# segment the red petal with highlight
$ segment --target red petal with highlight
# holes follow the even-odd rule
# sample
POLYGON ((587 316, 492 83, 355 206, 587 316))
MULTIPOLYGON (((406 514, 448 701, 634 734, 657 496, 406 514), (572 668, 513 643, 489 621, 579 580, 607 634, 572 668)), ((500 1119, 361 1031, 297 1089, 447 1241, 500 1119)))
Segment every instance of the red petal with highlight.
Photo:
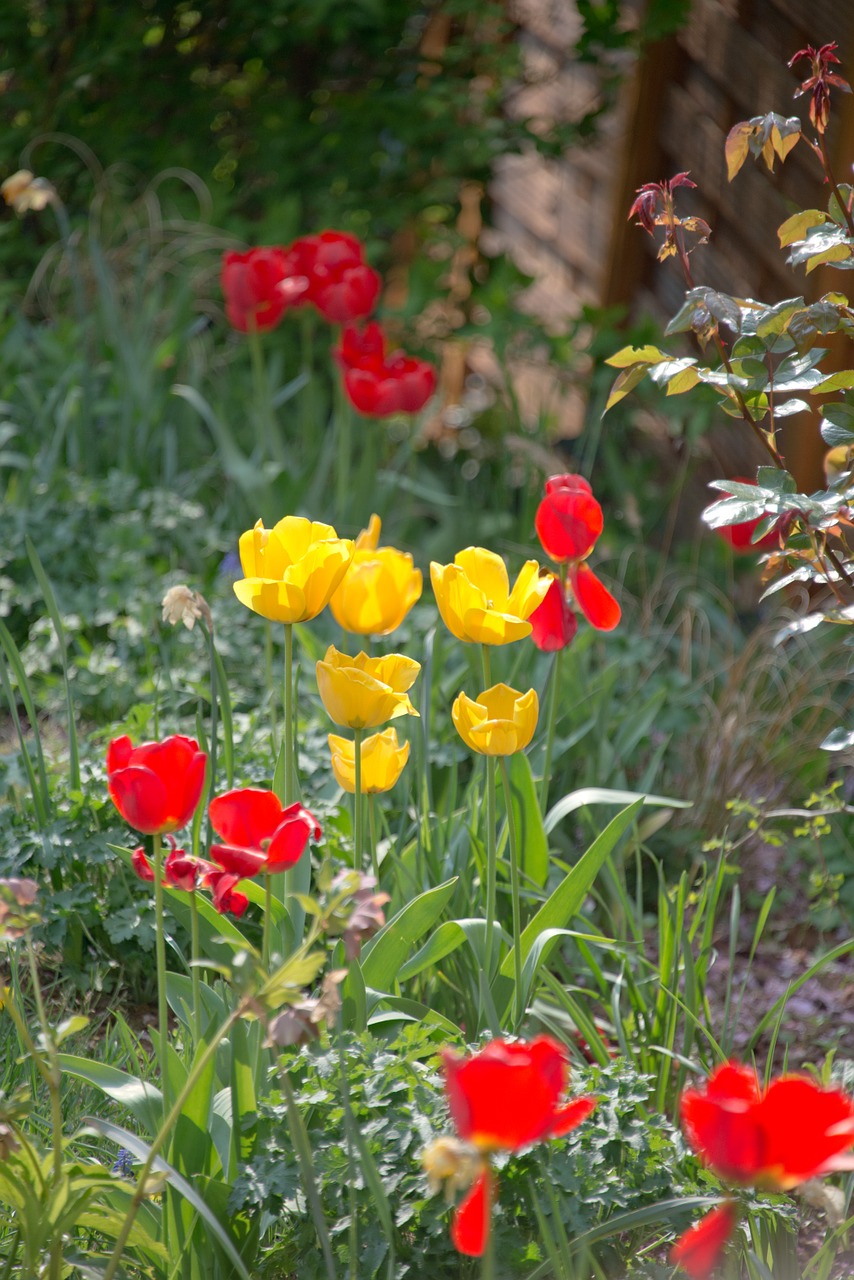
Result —
POLYGON ((536 647, 545 652, 552 652, 564 649, 571 643, 577 633, 578 625, 576 616, 566 599, 565 592, 559 580, 555 578, 552 582, 545 597, 541 603, 529 616, 528 620, 532 626, 531 638, 536 647))
POLYGON ((251 788, 234 789, 213 799, 209 807, 209 816, 213 828, 225 844, 262 852, 265 842, 270 840, 282 819, 283 813, 281 802, 272 790, 251 788))

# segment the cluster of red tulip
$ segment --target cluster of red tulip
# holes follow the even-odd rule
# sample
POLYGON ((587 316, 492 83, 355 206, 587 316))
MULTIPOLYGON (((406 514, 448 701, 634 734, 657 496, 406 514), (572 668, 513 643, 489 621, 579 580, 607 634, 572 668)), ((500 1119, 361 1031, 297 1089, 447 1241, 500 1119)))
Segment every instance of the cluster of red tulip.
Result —
MULTIPOLYGON (((110 742, 107 755, 108 792, 123 818, 138 832, 148 835, 166 835, 171 847, 164 862, 164 881, 169 887, 191 892, 201 887, 211 890, 213 904, 219 912, 242 916, 248 905, 248 897, 236 887, 241 880, 261 874, 274 874, 297 864, 310 839, 320 840, 322 830, 314 817, 297 802, 285 808, 272 791, 250 788, 233 790, 210 801, 209 812, 212 827, 224 843, 211 844, 210 860, 189 856, 170 836, 192 820, 203 790, 207 759, 194 740, 178 735, 134 748, 126 735, 110 742)), ((155 875, 142 846, 133 852, 133 866, 140 878, 153 881, 155 875)))
POLYGON ((276 327, 286 311, 311 305, 331 324, 346 326, 336 355, 345 374, 344 383, 349 400, 359 412, 380 418, 398 412, 414 413, 422 409, 436 388, 436 372, 430 363, 396 352, 387 355, 385 337, 376 321, 360 331, 353 325, 373 312, 381 289, 381 277, 364 261, 364 247, 354 235, 334 230, 326 230, 318 234, 297 239, 288 247, 257 247, 242 253, 230 250, 223 255, 221 281, 229 322, 241 332, 262 332, 276 327))
MULTIPOLYGON (((561 1104, 569 1076, 566 1049, 545 1035, 529 1043, 496 1040, 466 1059, 448 1050, 443 1052, 447 1101, 460 1140, 440 1138, 427 1149, 423 1162, 432 1184, 447 1181, 451 1189, 468 1188, 454 1215, 451 1232, 456 1249, 465 1254, 479 1257, 486 1249, 497 1182, 488 1157, 497 1151, 516 1152, 539 1141, 566 1136, 591 1114, 597 1102, 587 1097, 561 1104)), ((854 1168, 854 1101, 842 1090, 823 1088, 804 1075, 790 1074, 777 1078, 763 1091, 753 1070, 732 1061, 716 1069, 703 1088, 685 1089, 680 1104, 682 1125, 689 1142, 708 1169, 730 1184, 784 1192, 818 1175, 854 1168)), ((718 1265, 739 1221, 738 1202, 730 1196, 681 1236, 672 1249, 671 1259, 694 1280, 707 1280, 718 1265)))
POLYGON ((603 529, 604 519, 601 506, 593 496, 590 484, 584 477, 574 474, 562 474, 549 477, 545 483, 545 495, 539 505, 535 519, 536 530, 546 555, 560 566, 560 576, 555 578, 544 600, 530 616, 533 642, 543 651, 552 652, 561 650, 569 645, 576 634, 578 625, 573 603, 594 628, 609 631, 617 626, 622 615, 619 604, 586 563, 603 529))

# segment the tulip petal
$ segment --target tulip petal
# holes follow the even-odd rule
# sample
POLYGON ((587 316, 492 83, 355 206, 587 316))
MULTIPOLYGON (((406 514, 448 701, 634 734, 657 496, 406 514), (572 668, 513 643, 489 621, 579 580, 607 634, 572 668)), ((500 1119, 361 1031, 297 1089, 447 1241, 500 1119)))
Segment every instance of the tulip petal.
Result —
POLYGON ((551 1137, 558 1137, 566 1135, 577 1127, 594 1111, 597 1104, 595 1099, 587 1098, 580 1098, 557 1110, 555 1116, 551 1131, 551 1137))
POLYGON ((240 878, 251 878, 266 868, 266 858, 263 853, 245 848, 219 844, 211 844, 210 855, 222 870, 240 878))
POLYGON ((291 583, 258 578, 245 578, 234 581, 233 588, 236 596, 246 607, 269 620, 284 623, 293 623, 303 621, 305 612, 305 597, 303 591, 291 583))
POLYGON ((491 1208, 494 1191, 492 1178, 488 1170, 484 1169, 457 1208, 451 1225, 451 1238, 455 1248, 466 1256, 479 1257, 483 1255, 490 1232, 491 1208))
POLYGON ((108 788, 110 796, 125 821, 136 830, 144 834, 160 834, 169 829, 168 812, 168 795, 166 787, 159 777, 149 769, 140 766, 132 765, 108 775, 108 788))
POLYGON ((488 607, 503 610, 507 607, 510 592, 507 568, 501 556, 485 548, 472 546, 458 552, 453 561, 463 572, 469 581, 479 589, 489 603, 488 607))
POLYGON ((573 593, 579 608, 589 623, 597 629, 607 631, 613 630, 621 620, 621 609, 619 604, 603 584, 586 564, 582 563, 570 568, 569 578, 573 593))
POLYGON ((726 1201, 712 1211, 682 1234, 671 1249, 670 1261, 679 1266, 694 1280, 706 1280, 721 1261, 725 1247, 732 1236, 738 1219, 738 1210, 734 1201, 726 1201))
POLYGON ((251 788, 234 789, 212 799, 209 808, 209 816, 213 829, 225 844, 262 852, 262 842, 271 838, 282 819, 283 809, 279 799, 272 790, 251 788))

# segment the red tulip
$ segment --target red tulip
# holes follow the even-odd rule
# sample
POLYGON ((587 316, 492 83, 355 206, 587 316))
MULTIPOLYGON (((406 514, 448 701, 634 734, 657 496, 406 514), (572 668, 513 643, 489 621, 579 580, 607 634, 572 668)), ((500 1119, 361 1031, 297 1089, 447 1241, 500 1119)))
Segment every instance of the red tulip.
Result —
POLYGON ((567 564, 567 579, 577 606, 590 624, 599 630, 610 630, 617 626, 621 617, 620 605, 584 561, 591 552, 603 529, 603 515, 601 507, 593 496, 589 482, 582 476, 567 473, 550 477, 545 481, 545 495, 538 508, 535 519, 535 527, 546 554, 554 561, 567 564))
POLYGON ((364 263, 343 269, 327 280, 317 281, 312 287, 312 299, 322 316, 331 323, 346 324, 369 314, 374 308, 380 292, 381 280, 377 272, 364 263))
MULTIPOLYGON (((171 836, 166 836, 171 848, 164 861, 163 874, 164 883, 170 887, 190 892, 194 891, 202 882, 204 876, 215 869, 211 863, 188 855, 184 850, 176 847, 176 843, 171 836)), ((139 846, 133 852, 131 858, 133 867, 140 879, 149 882, 154 881, 154 871, 143 847, 139 846)))
POLYGON ((577 633, 578 625, 576 616, 567 600, 565 591, 559 579, 554 578, 543 601, 527 619, 532 625, 531 637, 536 647, 545 652, 552 652, 564 649, 571 643, 577 633))
POLYGON ((241 332, 266 331, 278 324, 287 306, 297 304, 310 285, 305 277, 290 273, 288 260, 283 249, 272 247, 260 247, 241 253, 232 251, 224 254, 221 275, 221 284, 226 303, 226 312, 231 325, 241 332))
POLYGON ((365 263, 363 246, 357 238, 347 233, 327 229, 317 235, 299 238, 285 251, 288 273, 306 279, 307 286, 303 301, 311 302, 330 323, 348 324, 369 314, 374 308, 381 286, 380 276, 365 263))
POLYGON ((398 411, 409 413, 419 412, 434 393, 436 386, 436 375, 434 367, 426 361, 396 353, 386 363, 386 368, 397 384, 398 411))
POLYGON ((451 1114, 459 1135, 484 1151, 506 1150, 514 1151, 538 1141, 564 1135, 579 1125, 594 1109, 595 1101, 586 1098, 560 1105, 568 1080, 567 1053, 563 1046, 545 1035, 528 1043, 493 1040, 477 1053, 466 1059, 447 1049, 443 1051, 446 1090, 451 1114))
POLYGON ((473 1185, 456 1210, 451 1230, 452 1239, 459 1252, 478 1257, 484 1252, 489 1233, 491 1208, 497 1185, 487 1159, 494 1151, 516 1151, 535 1142, 565 1135, 577 1127, 594 1109, 596 1102, 588 1097, 561 1104, 568 1081, 568 1060, 565 1048, 545 1035, 527 1043, 494 1040, 467 1059, 448 1049, 443 1050, 445 1085, 449 1108, 458 1134, 481 1153, 481 1165, 473 1185))
POLYGON ((546 493, 536 512, 535 527, 546 554, 553 560, 559 563, 584 559, 591 551, 603 529, 603 515, 601 507, 592 494, 589 484, 583 477, 569 474, 551 477, 546 482, 546 493))
POLYGON ((385 417, 398 412, 413 413, 421 410, 435 390, 436 376, 434 368, 428 362, 397 354, 381 363, 374 358, 368 359, 358 366, 346 369, 344 376, 345 393, 357 411, 368 416, 385 417))
POLYGON ((129 737, 125 735, 115 739, 109 744, 106 762, 109 794, 125 821, 143 834, 162 834, 178 830, 189 822, 199 801, 204 784, 207 755, 200 751, 196 741, 179 735, 133 748, 129 737))
POLYGON ((679 1266, 694 1280, 706 1280, 721 1261, 725 1247, 733 1234, 738 1220, 738 1206, 732 1201, 725 1201, 682 1234, 672 1247, 669 1261, 679 1266))
POLYGON ((775 1080, 763 1091, 753 1070, 732 1061, 718 1068, 701 1089, 685 1089, 680 1104, 682 1124, 689 1142, 703 1161, 721 1177, 736 1184, 756 1184, 778 1191, 786 1191, 811 1178, 843 1168, 854 1168, 854 1157, 844 1155, 854 1144, 854 1100, 841 1090, 821 1088, 805 1075, 785 1075, 775 1080))
POLYGON ((369 363, 375 363, 381 366, 384 360, 386 344, 384 334, 378 322, 372 320, 360 330, 351 325, 342 329, 339 346, 332 351, 341 370, 356 368, 369 363))
POLYGON ((239 918, 245 913, 249 903, 248 897, 242 892, 235 888, 241 877, 219 869, 213 869, 203 876, 202 883, 203 887, 210 888, 212 892, 212 899, 215 909, 221 914, 229 913, 239 918))
MULTIPOLYGON (((716 528, 715 532, 738 553, 756 553, 778 547, 780 542, 778 521, 759 541, 753 541, 754 532, 766 517, 761 516, 754 519, 716 528)), ((756 485, 756 481, 741 476, 732 478, 736 483, 756 485)), ((731 496, 724 493, 723 496, 731 496)))
POLYGON ((212 800, 208 811, 213 828, 225 843, 212 845, 211 857, 226 871, 241 878, 261 873, 268 874, 284 870, 298 862, 311 838, 318 841, 322 833, 316 819, 297 802, 284 809, 274 792, 267 790, 247 788, 231 791, 212 800))

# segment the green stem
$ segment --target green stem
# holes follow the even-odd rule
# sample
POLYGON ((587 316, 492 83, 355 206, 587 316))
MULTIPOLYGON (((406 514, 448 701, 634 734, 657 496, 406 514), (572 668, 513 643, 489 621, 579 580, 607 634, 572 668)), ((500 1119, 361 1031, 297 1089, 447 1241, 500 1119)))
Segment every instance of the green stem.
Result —
POLYGON ((262 962, 265 972, 269 972, 270 962, 270 937, 272 914, 272 876, 268 874, 264 876, 265 900, 262 933, 262 962))
POLYGON ((199 920, 199 913, 194 890, 190 894, 191 934, 191 971, 193 1002, 193 1026, 196 1045, 200 1042, 202 1033, 201 971, 199 963, 201 957, 199 920))
POLYGON ((338 1027, 338 1036, 340 1085, 344 1112, 348 1167, 348 1188, 349 1210, 348 1244, 349 1260, 348 1271, 351 1280, 358 1280, 358 1228, 357 1224, 356 1173, 352 1128, 354 1120, 350 1103, 342 1029, 339 1016, 338 1027))
POLYGON ((369 830, 370 836, 372 873, 378 887, 380 875, 379 869, 377 825, 376 817, 375 798, 373 794, 369 794, 368 799, 369 830))
POLYGON ((284 626, 285 645, 284 662, 284 757, 285 769, 283 803, 286 807, 297 799, 294 774, 294 718, 293 695, 293 625, 289 623, 284 626))
MULTIPOLYGON (((210 711, 209 772, 210 779, 208 797, 215 795, 216 785, 218 719, 218 682, 213 633, 202 620, 202 625, 207 639, 209 654, 209 677, 211 704, 210 711)), ((209 852, 213 835, 213 830, 208 816, 205 846, 207 855, 209 852)))
POLYGON ((514 817, 509 772, 506 759, 502 755, 499 759, 507 813, 510 859, 513 930, 513 947, 516 1017, 514 1030, 518 1031, 522 1021, 524 1011, 521 944, 521 915, 519 857, 517 833, 514 817))
MULTIPOLYGON (((540 793, 540 809, 545 814, 547 804, 553 751, 557 719, 557 710, 560 688, 561 649, 555 651, 551 675, 545 751, 540 793)), ((566 593, 566 581, 567 567, 564 563, 560 568, 559 579, 562 592, 566 593)))
POLYGON ((168 1026, 168 1009, 166 991, 166 966, 164 920, 163 863, 162 840, 160 834, 154 834, 153 839, 153 854, 155 897, 155 949, 158 1001, 159 1057, 164 1113, 169 1109, 169 1086, 167 1052, 168 1026))
POLYGON ((249 327, 247 336, 250 352, 253 379, 256 421, 260 422, 260 431, 257 436, 259 451, 262 461, 271 460, 274 452, 274 419, 269 385, 261 338, 257 329, 249 327))
POLYGON ((354 867, 357 871, 362 872, 363 852, 363 800, 361 790, 361 750, 363 733, 363 729, 354 729, 354 763, 355 779, 354 802, 354 867))
POLYGON ((495 1261, 494 1238, 492 1219, 492 1189, 493 1177, 490 1168, 486 1175, 487 1218, 485 1247, 483 1252, 481 1274, 482 1280, 495 1280, 495 1261))
MULTIPOLYGON (((486 896, 486 933, 484 951, 484 966, 487 982, 491 979, 494 925, 496 914, 497 879, 496 812, 496 762, 494 757, 487 755, 485 759, 486 777, 486 855, 487 859, 486 896)), ((487 645, 482 645, 481 650, 484 689, 490 688, 490 655, 487 645)))
POLYGON ((343 374, 338 374, 335 379, 334 388, 337 433, 335 467, 335 481, 336 498, 335 511, 337 520, 343 521, 347 515, 348 505, 348 495, 351 490, 353 479, 351 472, 352 446, 352 411, 343 386, 343 374))
POLYGON ((102 1280, 113 1280, 137 1215, 146 1195, 146 1184, 155 1159, 163 1146, 173 1125, 180 1115, 186 1102, 211 1059, 217 1054, 220 1044, 232 1026, 243 1013, 243 1003, 232 1011, 201 1054, 194 1062, 185 1082, 150 1146, 146 1160, 139 1174, 132 1198, 102 1280))
POLYGON ((265 620, 265 679, 267 690, 271 724, 271 739, 274 758, 278 754, 277 734, 277 696, 274 683, 273 670, 273 641, 272 624, 269 620, 265 620))
POLYGON ((311 1210, 322 1251, 328 1280, 336 1280, 337 1273, 322 1202, 313 1168, 310 1142, 300 1113, 289 1077, 284 1066, 280 1064, 280 1077, 282 1092, 285 1098, 292 1141, 297 1157, 304 1189, 311 1210))

